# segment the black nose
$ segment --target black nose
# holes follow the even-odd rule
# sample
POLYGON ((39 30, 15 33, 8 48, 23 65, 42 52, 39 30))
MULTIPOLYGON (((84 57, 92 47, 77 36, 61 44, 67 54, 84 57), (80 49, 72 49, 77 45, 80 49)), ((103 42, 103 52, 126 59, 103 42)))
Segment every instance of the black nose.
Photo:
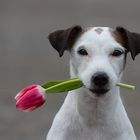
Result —
POLYGON ((99 86, 106 86, 104 85, 108 84, 109 80, 108 75, 106 73, 102 72, 99 72, 95 73, 92 77, 92 81, 94 85, 99 86))

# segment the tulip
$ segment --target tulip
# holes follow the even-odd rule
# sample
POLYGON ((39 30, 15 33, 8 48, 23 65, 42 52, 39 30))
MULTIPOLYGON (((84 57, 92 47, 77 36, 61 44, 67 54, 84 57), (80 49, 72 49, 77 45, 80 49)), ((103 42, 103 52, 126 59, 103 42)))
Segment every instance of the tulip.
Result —
POLYGON ((45 103, 46 100, 45 95, 45 89, 39 85, 34 84, 29 86, 28 86, 23 89, 15 96, 16 104, 16 108, 19 109, 20 109, 26 112, 29 112, 41 106, 45 103))
MULTIPOLYGON (((48 82, 41 86, 35 84, 28 86, 20 91, 15 97, 16 102, 16 106, 17 108, 22 110, 26 112, 29 112, 39 107, 44 104, 46 99, 45 96, 46 92, 49 93, 53 93, 64 92, 76 89, 82 87, 83 85, 82 81, 78 78, 73 78, 66 80, 52 81, 48 82)), ((118 83, 117 86, 128 89, 135 90, 135 86, 122 83, 118 83)))

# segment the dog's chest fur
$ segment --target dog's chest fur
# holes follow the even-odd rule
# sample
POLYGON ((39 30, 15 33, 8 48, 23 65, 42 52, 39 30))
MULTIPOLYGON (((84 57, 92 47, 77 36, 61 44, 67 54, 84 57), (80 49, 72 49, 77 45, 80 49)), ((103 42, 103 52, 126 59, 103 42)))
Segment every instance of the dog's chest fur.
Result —
POLYGON ((83 93, 81 93, 81 90, 77 90, 79 91, 69 93, 62 107, 58 113, 55 118, 47 140, 55 140, 57 137, 57 140, 125 140, 123 139, 131 140, 135 140, 135 136, 134 136, 132 127, 129 121, 122 104, 120 99, 118 98, 113 104, 112 100, 107 100, 107 102, 104 100, 100 101, 100 103, 96 100, 91 101, 91 99, 83 93), (115 104, 116 102, 116 108, 112 108, 111 105, 115 104), (114 114, 114 109, 116 110, 114 114))

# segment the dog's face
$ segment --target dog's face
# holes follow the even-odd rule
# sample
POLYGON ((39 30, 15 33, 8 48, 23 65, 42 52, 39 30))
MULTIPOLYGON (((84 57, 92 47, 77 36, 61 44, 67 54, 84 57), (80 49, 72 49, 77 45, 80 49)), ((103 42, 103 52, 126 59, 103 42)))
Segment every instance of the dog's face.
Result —
POLYGON ((134 59, 136 55, 140 52, 140 46, 139 48, 140 40, 140 35, 135 33, 132 33, 121 27, 118 27, 114 30, 110 28, 106 27, 95 27, 86 29, 82 29, 81 26, 74 26, 65 30, 59 30, 50 34, 49 37, 50 42, 55 49, 59 52, 59 53, 61 57, 66 49, 70 52, 71 59, 70 59, 72 67, 72 71, 76 77, 79 77, 83 82, 86 88, 87 88, 94 93, 98 95, 102 95, 106 93, 118 83, 121 77, 125 64, 126 53, 131 51, 131 55, 133 59, 134 59))
POLYGON ((126 48, 125 48, 118 42, 116 40, 113 36, 113 30, 109 28, 105 27, 93 27, 83 33, 77 40, 73 46, 70 51, 71 57, 71 62, 74 68, 73 69, 77 72, 76 75, 77 76, 82 80, 86 88, 90 89, 93 92, 98 94, 103 94, 110 90, 111 88, 117 84, 121 76, 122 72, 124 68, 125 62, 126 48))

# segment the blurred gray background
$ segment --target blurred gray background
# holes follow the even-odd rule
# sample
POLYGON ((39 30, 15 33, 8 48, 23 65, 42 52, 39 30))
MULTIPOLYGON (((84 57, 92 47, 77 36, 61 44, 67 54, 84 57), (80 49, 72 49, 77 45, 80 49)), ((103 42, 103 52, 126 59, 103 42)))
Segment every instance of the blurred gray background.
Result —
MULTIPOLYGON (((22 111, 16 110, 15 105, 14 97, 19 90, 25 86, 34 83, 41 84, 49 80, 58 79, 65 79, 69 77, 69 63, 68 59, 69 57, 67 51, 61 59, 59 57, 56 51, 52 49, 47 39, 47 35, 54 30, 59 29, 66 28, 74 24, 79 24, 84 27, 89 26, 109 26, 114 28, 118 25, 122 25, 132 31, 138 32, 140 33, 140 0, 73 0, 0 0, 0 140, 45 140, 49 128, 55 115, 63 102, 66 94, 47 95, 47 103, 42 107, 30 113, 23 113, 22 111)), ((136 85, 136 91, 134 92, 126 90, 122 90, 122 97, 128 113, 133 125, 138 138, 140 138, 140 85, 139 87, 140 80, 140 56, 137 57, 134 63, 129 56, 128 57, 127 66, 125 70, 123 81, 136 85)))

